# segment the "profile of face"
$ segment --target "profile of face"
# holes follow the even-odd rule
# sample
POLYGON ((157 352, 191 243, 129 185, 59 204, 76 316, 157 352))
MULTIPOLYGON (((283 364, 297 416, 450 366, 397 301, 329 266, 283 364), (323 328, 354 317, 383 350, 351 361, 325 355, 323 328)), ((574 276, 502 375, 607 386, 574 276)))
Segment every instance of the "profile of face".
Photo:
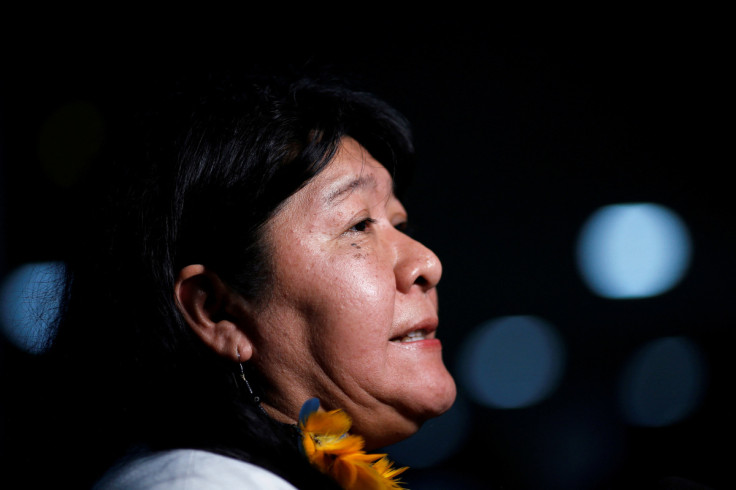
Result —
POLYGON ((294 421, 302 403, 310 397, 318 397, 326 409, 343 408, 352 416, 355 432, 363 435, 369 447, 377 447, 397 441, 415 432, 423 421, 447 410, 455 399, 455 385, 442 360, 440 341, 435 337, 438 324, 438 299, 436 287, 442 272, 440 261, 433 252, 401 231, 407 221, 407 213, 393 193, 390 173, 353 139, 345 137, 335 158, 322 172, 291 197, 267 225, 266 236, 272 259, 272 288, 253 318, 257 318, 251 359, 273 389, 267 394, 268 408, 282 418, 294 421))
POLYGON ((270 287, 263 297, 251 302, 235 294, 222 293, 227 301, 214 301, 207 297, 219 288, 201 285, 206 272, 203 266, 189 266, 181 271, 176 294, 185 317, 202 339, 223 356, 251 363, 261 373, 268 387, 263 405, 272 418, 294 424, 303 402, 317 396, 325 409, 343 408, 353 419, 353 432, 364 436, 368 450, 390 444, 415 433, 424 421, 445 412, 452 405, 457 389, 442 360, 441 344, 436 335, 438 324, 438 299, 436 287, 442 272, 440 261, 433 252, 401 231, 407 222, 407 213, 393 193, 393 182, 389 172, 353 139, 345 137, 332 161, 315 177, 290 197, 264 226, 265 245, 270 259, 270 287), (225 308, 227 315, 220 315, 219 308, 225 308))

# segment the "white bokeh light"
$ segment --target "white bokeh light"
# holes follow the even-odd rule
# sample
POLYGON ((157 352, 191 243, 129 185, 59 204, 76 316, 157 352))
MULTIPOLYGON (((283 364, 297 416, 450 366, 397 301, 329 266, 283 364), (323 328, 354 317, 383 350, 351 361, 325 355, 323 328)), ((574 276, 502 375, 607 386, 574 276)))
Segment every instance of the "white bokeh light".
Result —
POLYGON ((672 288, 683 276, 690 262, 691 242, 686 226, 674 212, 660 205, 649 203, 608 205, 595 212, 584 225, 579 238, 577 256, 579 269, 586 284, 597 294, 604 297, 621 299, 647 297, 660 294, 672 288))

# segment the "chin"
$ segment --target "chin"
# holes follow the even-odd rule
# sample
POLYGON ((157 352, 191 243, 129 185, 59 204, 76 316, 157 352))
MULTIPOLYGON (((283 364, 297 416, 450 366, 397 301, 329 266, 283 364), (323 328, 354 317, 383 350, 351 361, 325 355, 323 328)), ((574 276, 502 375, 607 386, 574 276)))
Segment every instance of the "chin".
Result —
MULTIPOLYGON (((386 430, 380 433, 366 433, 362 434, 366 442, 366 448, 370 450, 387 446, 405 439, 415 434, 425 422, 446 412, 452 407, 456 397, 456 386, 451 376, 447 373, 446 378, 441 382, 435 383, 420 394, 410 397, 410 403, 405 404, 402 408, 396 408, 400 415, 391 426, 392 430, 386 430)), ((383 427, 387 427, 390 425, 384 422, 383 427)))
POLYGON ((449 410, 452 406, 456 398, 456 386, 454 381, 448 372, 447 376, 447 380, 443 383, 434 387, 433 394, 428 400, 427 407, 420 422, 422 423, 427 420, 438 416, 449 410))
POLYGON ((422 422, 440 415, 450 409, 454 402, 456 397, 456 385, 451 375, 443 366, 443 369, 426 379, 420 391, 415 390, 413 394, 407 391, 409 410, 414 412, 416 418, 422 422))

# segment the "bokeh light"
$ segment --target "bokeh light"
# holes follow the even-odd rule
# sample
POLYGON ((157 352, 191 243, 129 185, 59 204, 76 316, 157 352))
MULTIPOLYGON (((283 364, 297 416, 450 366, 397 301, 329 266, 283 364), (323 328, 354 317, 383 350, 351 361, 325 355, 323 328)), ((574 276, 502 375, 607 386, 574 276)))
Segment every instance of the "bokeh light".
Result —
POLYGON ((584 225, 579 238, 577 256, 579 269, 586 284, 597 294, 603 297, 620 299, 648 297, 662 293, 672 288, 683 276, 690 262, 691 242, 687 228, 680 218, 671 210, 660 205, 649 203, 611 205, 601 208, 592 215, 584 225))
POLYGON ((0 324, 5 337, 18 348, 33 353, 42 352, 49 333, 49 328, 56 317, 61 299, 60 295, 64 272, 64 264, 57 262, 23 264, 5 277, 0 288, 0 324))
POLYGON ((472 418, 468 403, 459 395, 452 408, 442 415, 427 421, 415 435, 391 446, 386 450, 399 465, 406 465, 412 468, 430 468, 452 456, 461 449, 467 438, 472 418))
POLYGON ((706 367, 704 358, 696 344, 686 337, 666 337, 652 341, 641 348, 630 358, 622 373, 620 397, 624 417, 630 423, 637 426, 656 427, 669 425, 685 419, 698 405, 704 392, 706 379, 706 367))
POLYGON ((564 361, 564 346, 554 327, 536 316, 510 316, 492 320, 476 328, 465 340, 459 356, 459 378, 469 395, 479 403, 492 408, 519 408, 532 405, 544 399, 556 389, 562 374, 564 361))

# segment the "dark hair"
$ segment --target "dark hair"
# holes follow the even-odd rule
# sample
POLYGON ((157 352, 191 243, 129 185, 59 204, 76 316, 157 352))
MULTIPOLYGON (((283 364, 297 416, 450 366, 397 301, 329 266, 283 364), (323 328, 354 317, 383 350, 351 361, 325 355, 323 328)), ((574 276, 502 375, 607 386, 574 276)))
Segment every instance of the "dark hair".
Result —
POLYGON ((154 450, 181 447, 206 449, 248 460, 273 470, 301 487, 326 485, 298 453, 295 430, 262 416, 233 375, 236 366, 207 348, 183 321, 172 294, 176 275, 183 266, 197 262, 214 271, 231 287, 248 298, 261 298, 269 290, 268 250, 263 246, 262 227, 288 197, 307 183, 331 161, 343 137, 352 136, 392 173, 398 194, 404 186, 414 154, 405 118, 379 99, 344 85, 301 78, 228 75, 181 82, 168 96, 131 119, 117 119, 100 174, 92 174, 82 204, 93 211, 69 246, 67 294, 57 333, 46 357, 61 383, 46 402, 63 433, 56 436, 62 447, 71 437, 85 452, 74 455, 78 467, 64 467, 61 478, 87 485, 135 443, 154 450))

